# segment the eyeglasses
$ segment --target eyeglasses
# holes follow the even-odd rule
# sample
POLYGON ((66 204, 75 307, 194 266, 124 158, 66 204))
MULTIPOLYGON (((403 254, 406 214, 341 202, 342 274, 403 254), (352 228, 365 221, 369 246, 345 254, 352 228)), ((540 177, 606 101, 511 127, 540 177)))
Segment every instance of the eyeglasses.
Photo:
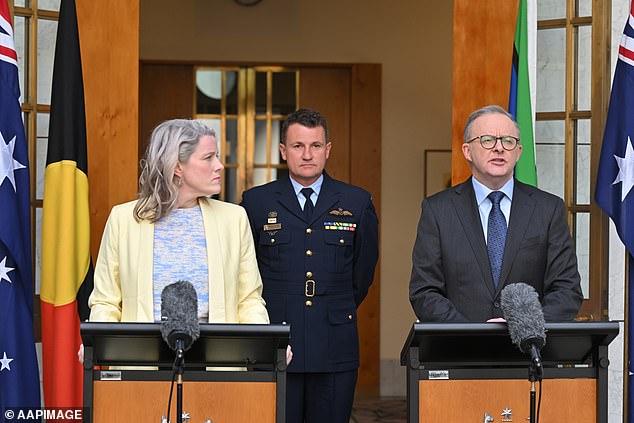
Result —
POLYGON ((492 135, 483 135, 473 138, 465 143, 470 143, 475 140, 479 139, 481 146, 485 149, 489 150, 493 149, 496 145, 499 139, 504 150, 511 151, 515 149, 519 143, 520 139, 509 135, 497 137, 492 135))

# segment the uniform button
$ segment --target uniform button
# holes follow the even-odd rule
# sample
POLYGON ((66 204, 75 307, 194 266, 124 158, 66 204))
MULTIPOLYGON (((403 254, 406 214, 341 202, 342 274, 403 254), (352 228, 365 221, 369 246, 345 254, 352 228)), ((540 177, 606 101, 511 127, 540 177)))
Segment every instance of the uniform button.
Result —
POLYGON ((311 278, 313 275, 313 273, 309 271, 307 272, 306 273, 306 278, 311 278))
POLYGON ((345 243, 344 239, 341 239, 339 240, 340 244, 344 244, 345 243))
POLYGON ((310 250, 307 250, 306 253, 307 256, 312 256, 313 254, 314 253, 310 250))
POLYGON ((273 243, 275 243, 275 239, 273 238, 271 238, 270 242, 273 243))
POLYGON ((500 308, 500 303, 496 302, 493 304, 495 308, 500 308))
POLYGON ((311 307, 312 305, 312 301, 308 300, 305 302, 305 303, 307 307, 311 307))
POLYGON ((310 234, 312 233, 312 229, 311 228, 307 228, 305 232, 307 233, 305 234, 310 234))
POLYGON ((350 314, 349 316, 348 314, 348 319, 351 320, 352 320, 353 316, 350 314))

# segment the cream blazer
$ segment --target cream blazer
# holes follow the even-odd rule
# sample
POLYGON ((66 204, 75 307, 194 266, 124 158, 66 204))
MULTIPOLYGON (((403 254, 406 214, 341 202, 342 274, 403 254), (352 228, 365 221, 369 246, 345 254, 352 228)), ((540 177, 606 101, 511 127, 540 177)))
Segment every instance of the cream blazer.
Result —
MULTIPOLYGON (((154 224, 146 222, 137 222, 132 214, 136 201, 115 206, 112 210, 106 224, 94 273, 94 289, 89 299, 90 321, 154 322, 153 297, 153 246, 154 224)), ((201 197, 198 201, 202 211, 209 267, 209 323, 268 323, 269 319, 262 296, 262 282, 257 264, 252 235, 245 210, 241 206, 201 197)), ((187 256, 182 261, 187 263, 187 256)))

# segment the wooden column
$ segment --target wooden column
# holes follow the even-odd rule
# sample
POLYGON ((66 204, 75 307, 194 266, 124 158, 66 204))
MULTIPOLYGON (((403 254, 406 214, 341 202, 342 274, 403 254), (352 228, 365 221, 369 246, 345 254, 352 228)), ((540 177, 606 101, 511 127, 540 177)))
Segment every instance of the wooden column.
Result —
POLYGON ((486 1, 454 0, 453 60, 452 165, 452 184, 454 185, 467 179, 471 174, 468 164, 462 153, 463 133, 464 125, 469 114, 476 109, 491 104, 497 104, 506 109, 508 105, 509 89, 516 16, 518 4, 518 0, 490 0, 486 1))
POLYGON ((112 206, 135 198, 137 187, 138 149, 139 35, 139 0, 111 0, 107 1, 77 0, 77 9, 86 107, 88 162, 88 175, 90 187, 91 249, 93 261, 96 259, 103 229, 112 206))
MULTIPOLYGON (((351 136, 350 159, 350 183, 364 188, 372 193, 373 200, 380 222, 381 198, 381 91, 382 69, 381 64, 357 64, 352 66, 351 85, 351 136)), ((380 264, 380 257, 375 272, 374 281, 365 299, 358 310, 358 316, 360 339, 360 352, 361 360, 357 385, 357 397, 377 397, 380 393, 380 264)), ((379 235, 382 227, 379 226, 379 235)))

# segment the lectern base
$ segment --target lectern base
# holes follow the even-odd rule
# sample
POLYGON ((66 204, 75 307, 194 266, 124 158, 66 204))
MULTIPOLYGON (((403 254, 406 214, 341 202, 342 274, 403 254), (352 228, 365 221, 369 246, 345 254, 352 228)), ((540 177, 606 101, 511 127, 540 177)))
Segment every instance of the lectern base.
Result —
MULTIPOLYGON (((529 397, 530 383, 526 380, 419 380, 419 423, 471 422, 526 422, 529 415, 529 397), (486 413, 495 420, 485 420, 486 413)), ((544 379, 542 386, 542 399, 540 421, 551 422, 597 423, 596 408, 596 400, 597 396, 596 379, 544 379)))
MULTIPOLYGON (((192 423, 202 423, 209 418, 213 422, 276 423, 276 382, 200 382, 186 381, 183 385, 183 411, 189 415, 192 423)), ((160 423, 162 416, 166 413, 170 387, 170 382, 160 381, 94 381, 93 423, 137 422, 160 423)), ((174 422, 174 411, 176 407, 175 395, 172 397, 172 422, 174 422)))

